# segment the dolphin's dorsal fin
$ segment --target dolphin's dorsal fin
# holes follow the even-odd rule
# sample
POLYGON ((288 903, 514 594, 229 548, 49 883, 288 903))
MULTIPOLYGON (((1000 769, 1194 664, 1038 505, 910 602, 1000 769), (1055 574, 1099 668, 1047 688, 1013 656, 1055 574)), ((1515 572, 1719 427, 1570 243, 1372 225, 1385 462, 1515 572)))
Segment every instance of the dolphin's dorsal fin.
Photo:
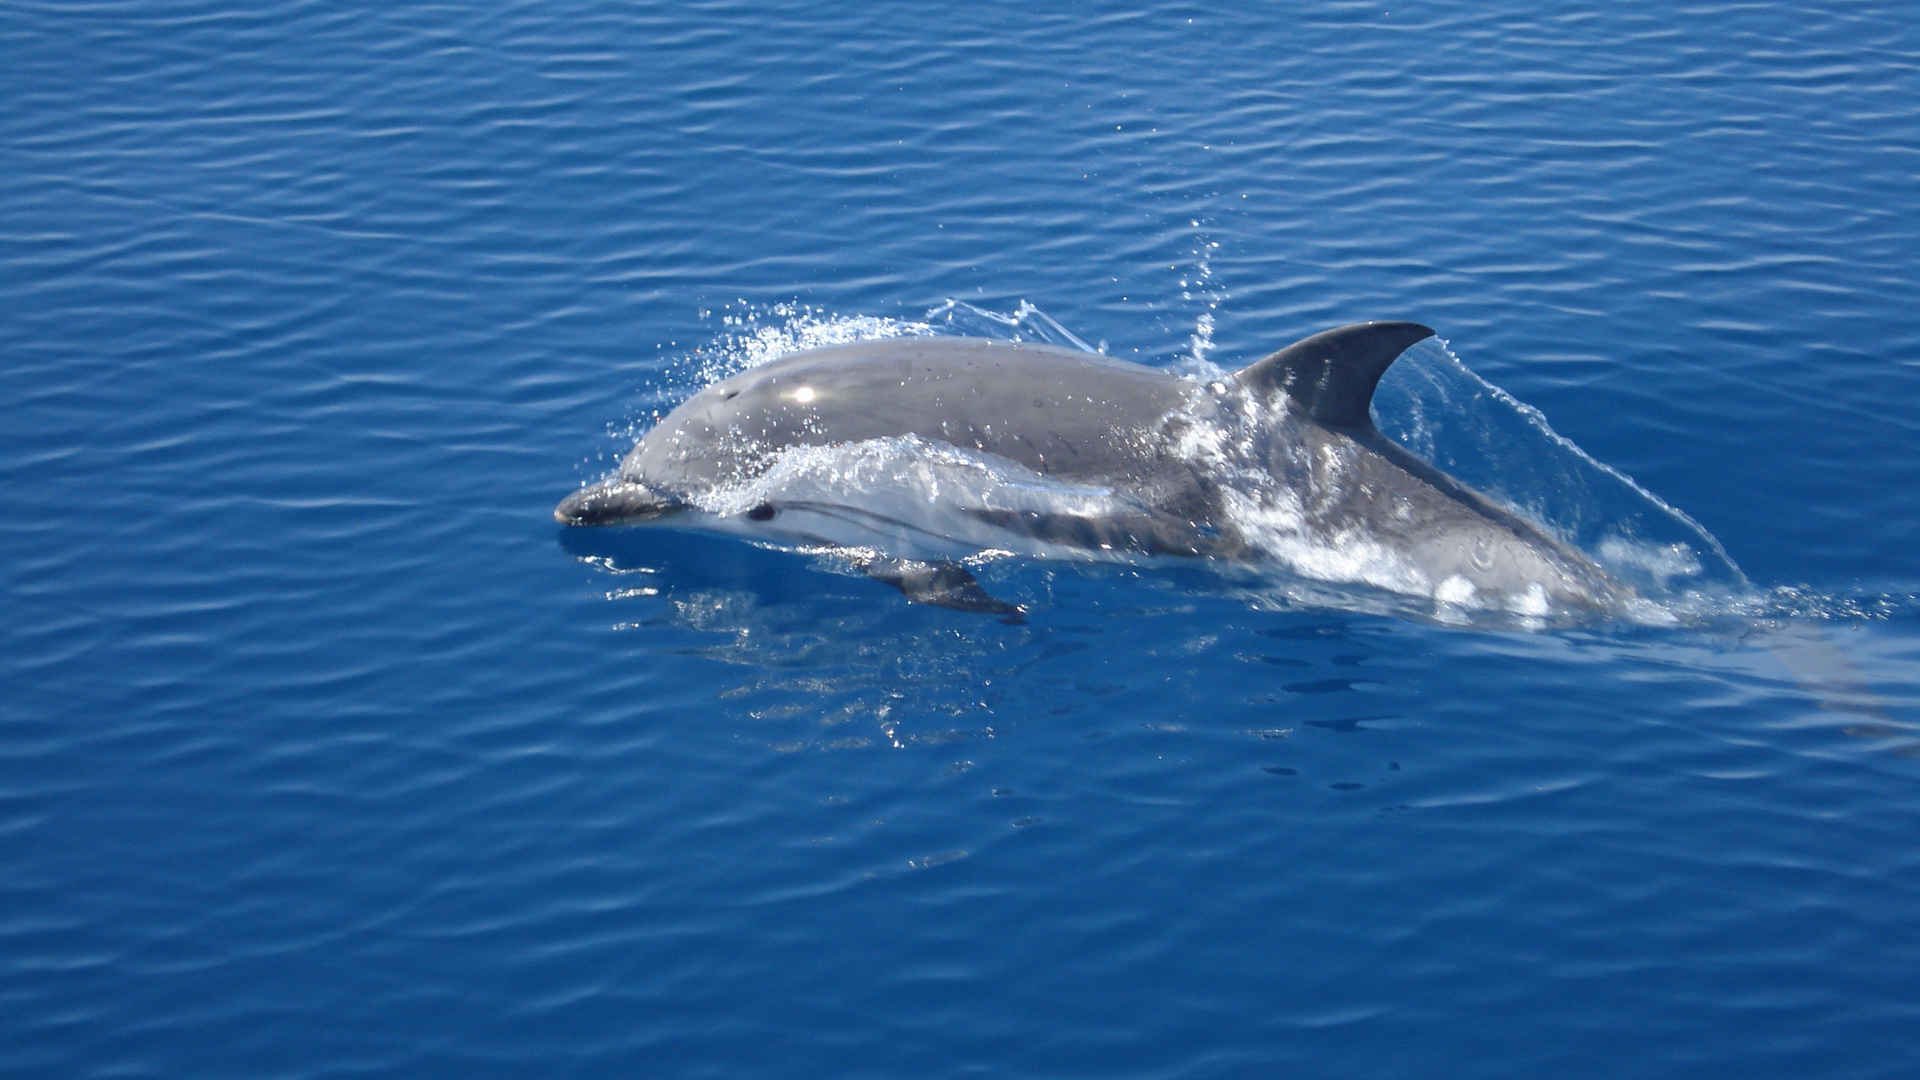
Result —
POLYGON ((1369 405, 1379 380, 1394 360, 1412 344, 1434 334, 1430 327, 1410 322, 1379 321, 1354 324, 1324 331, 1297 342, 1239 371, 1234 377, 1244 386, 1260 391, 1282 390, 1315 421, 1325 426, 1351 428, 1370 426, 1369 405))

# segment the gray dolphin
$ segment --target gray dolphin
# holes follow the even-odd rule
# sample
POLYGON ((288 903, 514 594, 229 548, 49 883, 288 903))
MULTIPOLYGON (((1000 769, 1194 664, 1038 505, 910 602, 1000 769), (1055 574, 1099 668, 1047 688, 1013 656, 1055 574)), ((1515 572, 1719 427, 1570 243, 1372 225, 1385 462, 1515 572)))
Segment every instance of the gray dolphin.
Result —
POLYGON ((1588 557, 1416 457, 1378 432, 1368 412, 1378 379, 1404 350, 1434 332, 1411 322, 1370 322, 1319 332, 1216 382, 1185 378, 1102 355, 1050 346, 940 337, 886 339, 803 351, 714 383, 673 410, 639 441, 614 475, 566 497, 553 512, 563 525, 612 525, 668 518, 790 543, 831 545, 856 553, 866 570, 920 601, 973 610, 1015 612, 987 594, 954 559, 971 550, 1018 547, 1043 553, 1275 559, 1313 575, 1341 577, 1318 563, 1350 557, 1389 568, 1365 581, 1446 601, 1539 614, 1610 607, 1626 593, 1588 557), (764 484, 782 456, 799 450, 885 444, 897 454, 952 454, 999 470, 997 487, 941 495, 939 483, 887 502, 822 486, 764 484))

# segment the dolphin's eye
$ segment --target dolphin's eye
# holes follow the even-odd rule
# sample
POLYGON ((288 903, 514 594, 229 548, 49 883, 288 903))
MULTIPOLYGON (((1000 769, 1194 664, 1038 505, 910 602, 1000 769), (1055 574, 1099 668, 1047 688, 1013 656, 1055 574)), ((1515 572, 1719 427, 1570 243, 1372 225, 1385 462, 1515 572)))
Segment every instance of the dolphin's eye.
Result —
POLYGON ((746 516, 752 521, 767 521, 773 519, 776 514, 775 508, 769 503, 762 503, 755 506, 748 511, 746 516))

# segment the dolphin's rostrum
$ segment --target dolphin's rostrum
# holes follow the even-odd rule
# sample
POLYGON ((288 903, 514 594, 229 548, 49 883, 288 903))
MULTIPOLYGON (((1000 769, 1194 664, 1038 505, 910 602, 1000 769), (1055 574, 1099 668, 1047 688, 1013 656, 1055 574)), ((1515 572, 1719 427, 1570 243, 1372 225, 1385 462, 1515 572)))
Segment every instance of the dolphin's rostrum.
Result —
POLYGON ((1376 384, 1398 355, 1433 331, 1413 322, 1369 322, 1317 333, 1216 382, 1185 378, 1097 354, 1050 346, 935 336, 884 339, 803 351, 712 384, 672 411, 640 440, 613 476, 566 497, 554 512, 564 525, 611 525, 666 518, 788 542, 846 547, 872 573, 918 600, 974 610, 1007 611, 950 559, 989 547, 1053 554, 1273 559, 1310 575, 1341 576, 1317 564, 1347 556, 1375 562, 1374 583, 1451 602, 1535 613, 1611 606, 1625 593, 1589 558, 1407 452, 1377 431, 1368 412, 1376 384), (868 444, 890 445, 896 453, 948 454, 1002 470, 1002 484, 877 503, 864 492, 762 482, 788 454, 868 444))

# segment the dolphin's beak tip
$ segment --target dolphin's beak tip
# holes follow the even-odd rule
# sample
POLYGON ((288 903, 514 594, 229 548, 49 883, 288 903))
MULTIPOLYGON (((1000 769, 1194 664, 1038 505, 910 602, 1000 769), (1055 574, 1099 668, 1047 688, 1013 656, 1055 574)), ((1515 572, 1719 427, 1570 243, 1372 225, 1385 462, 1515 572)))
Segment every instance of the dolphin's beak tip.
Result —
POLYGON ((585 506, 588 495, 594 489, 588 488, 570 494, 559 502, 553 510, 553 517, 557 523, 570 526, 586 523, 585 506))
POLYGON ((670 503, 639 483, 614 479, 590 485, 568 496, 555 506, 553 516, 559 524, 570 526, 612 525, 658 517, 670 508, 670 503))

